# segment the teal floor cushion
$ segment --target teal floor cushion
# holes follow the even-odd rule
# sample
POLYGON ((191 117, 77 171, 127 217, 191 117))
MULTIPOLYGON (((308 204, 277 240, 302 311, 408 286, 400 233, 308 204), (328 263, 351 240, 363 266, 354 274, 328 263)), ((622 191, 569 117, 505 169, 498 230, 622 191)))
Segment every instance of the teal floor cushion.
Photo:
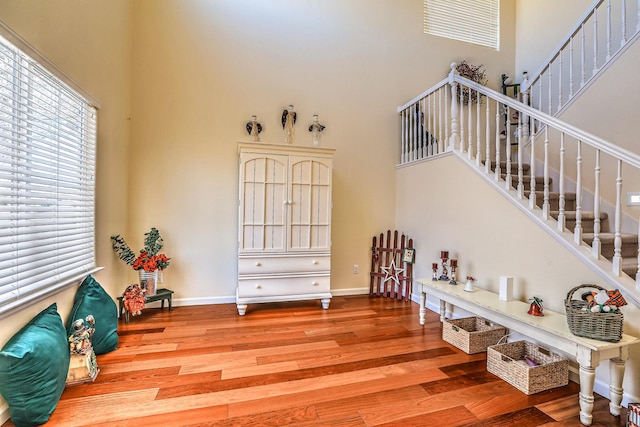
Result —
POLYGON ((118 342, 117 328, 118 324, 118 310, 115 302, 92 276, 88 275, 79 287, 74 298, 74 304, 66 324, 67 330, 67 335, 73 335, 73 322, 78 319, 85 319, 88 314, 94 315, 95 321, 95 331, 92 341, 94 351, 97 355, 107 353, 116 349, 118 342))
POLYGON ((55 408, 64 389, 70 361, 70 354, 66 331, 61 318, 57 311, 57 304, 52 304, 36 316, 7 342, 0 352, 0 393, 8 403, 11 419, 17 427, 36 426, 46 422, 55 408))

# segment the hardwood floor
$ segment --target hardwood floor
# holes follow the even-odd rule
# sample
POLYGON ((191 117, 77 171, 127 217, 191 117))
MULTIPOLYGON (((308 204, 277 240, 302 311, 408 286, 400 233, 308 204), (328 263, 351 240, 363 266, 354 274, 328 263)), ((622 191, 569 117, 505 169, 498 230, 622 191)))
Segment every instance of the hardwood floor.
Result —
MULTIPOLYGON (((250 305, 246 316, 239 317, 234 304, 178 307, 171 311, 149 308, 126 325, 122 319, 119 326, 120 344, 116 351, 98 357, 100 372, 95 382, 66 388, 56 409, 46 426, 346 426, 579 426, 578 385, 571 382, 568 386, 528 396, 486 371, 486 354, 468 355, 441 340, 441 327, 436 313, 428 312, 425 326, 418 325, 418 304, 366 296, 333 297, 329 310, 321 310, 319 301, 250 305)), ((626 418, 612 417, 608 411, 608 400, 596 395, 593 426, 624 426, 626 418)), ((14 426, 9 420, 2 427, 14 426)))

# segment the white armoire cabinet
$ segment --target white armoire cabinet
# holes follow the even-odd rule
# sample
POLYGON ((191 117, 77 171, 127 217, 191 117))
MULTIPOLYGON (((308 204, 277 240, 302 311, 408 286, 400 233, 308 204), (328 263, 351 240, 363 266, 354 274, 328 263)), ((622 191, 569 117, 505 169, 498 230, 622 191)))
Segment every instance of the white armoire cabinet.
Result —
POLYGON ((239 147, 239 230, 237 308, 240 315, 244 315, 249 303, 258 303, 315 299, 320 299, 324 310, 328 308, 330 300, 332 177, 332 160, 334 149, 262 143, 240 142, 239 147))

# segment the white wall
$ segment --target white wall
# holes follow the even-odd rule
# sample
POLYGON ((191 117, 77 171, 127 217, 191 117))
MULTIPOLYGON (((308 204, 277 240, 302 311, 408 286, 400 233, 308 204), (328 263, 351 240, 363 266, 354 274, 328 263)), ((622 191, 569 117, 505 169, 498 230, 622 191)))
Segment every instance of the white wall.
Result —
MULTIPOLYGON (((431 263, 438 262, 440 250, 448 250, 450 258, 458 258, 458 277, 475 276, 478 287, 498 292, 499 276, 504 275, 514 276, 515 299, 527 301, 534 296, 541 297, 547 310, 565 313, 564 300, 571 289, 582 284, 593 283, 606 287, 600 278, 547 233, 485 182, 463 162, 454 155, 446 155, 441 158, 398 168, 396 186, 396 213, 398 229, 413 239, 416 252, 414 278, 431 278, 431 263)), ((624 385, 626 395, 637 401, 640 394, 640 348, 636 346, 630 350, 630 359, 627 363, 624 385)), ((624 333, 640 337, 640 308, 629 305, 622 308, 625 320, 624 333)), ((601 386, 608 384, 608 362, 603 362, 597 370, 598 391, 607 397, 609 391, 601 386)))
POLYGON ((138 0, 134 4, 133 108, 128 237, 140 244, 144 230, 157 225, 165 239, 167 254, 174 259, 165 274, 166 284, 175 290, 177 302, 233 301, 237 270, 237 141, 248 138, 243 126, 254 113, 265 126, 261 140, 281 143, 285 140, 280 121, 283 108, 293 103, 298 115, 296 145, 311 145, 311 135, 306 129, 316 112, 327 127, 321 145, 336 148, 333 179, 332 290, 337 293, 367 292, 371 236, 394 226, 395 165, 399 160, 399 117, 395 109, 446 76, 451 61, 466 59, 475 64, 483 63, 494 85, 505 68, 513 66, 513 1, 504 2, 502 52, 429 36, 422 34, 422 0, 383 1, 351 0, 264 1, 138 0), (353 275, 353 264, 360 265, 360 275, 353 275))

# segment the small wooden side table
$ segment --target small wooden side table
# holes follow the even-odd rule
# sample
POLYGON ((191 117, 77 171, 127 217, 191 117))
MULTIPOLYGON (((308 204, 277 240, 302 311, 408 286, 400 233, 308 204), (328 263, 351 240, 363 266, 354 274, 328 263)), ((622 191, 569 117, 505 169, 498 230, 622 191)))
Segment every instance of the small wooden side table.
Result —
MULTIPOLYGON (((174 291, 164 288, 159 288, 161 289, 157 289, 156 294, 153 295, 145 296, 145 303, 157 301, 161 301, 161 309, 164 309, 165 299, 168 303, 168 309, 170 313, 172 310, 172 295, 174 291)), ((124 305, 123 296, 119 296, 118 299, 119 310, 118 311, 118 319, 122 316, 123 312, 125 315, 125 323, 129 323, 130 313, 125 309, 124 305)))

